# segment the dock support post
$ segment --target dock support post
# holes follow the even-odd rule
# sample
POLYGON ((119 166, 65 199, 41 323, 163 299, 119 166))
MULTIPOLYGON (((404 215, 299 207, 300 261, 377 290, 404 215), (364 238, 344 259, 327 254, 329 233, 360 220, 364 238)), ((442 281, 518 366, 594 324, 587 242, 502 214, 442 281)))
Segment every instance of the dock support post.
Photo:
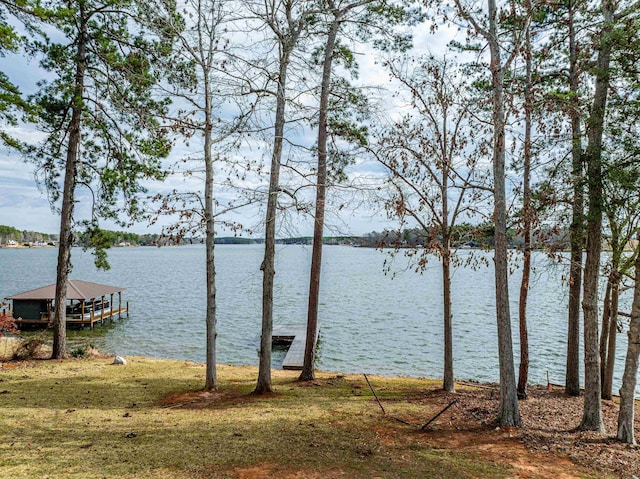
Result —
POLYGON ((126 304, 126 308, 127 318, 129 318, 129 303, 127 300, 126 304))
POLYGON ((121 292, 118 292, 119 301, 118 312, 119 318, 120 320, 122 316, 121 311, 122 313, 122 299, 121 292))
POLYGON ((110 316, 109 314, 110 322, 114 321, 113 320, 113 315, 114 317, 113 309, 114 305, 113 304, 113 293, 111 293, 110 298, 109 309, 110 307, 110 316))

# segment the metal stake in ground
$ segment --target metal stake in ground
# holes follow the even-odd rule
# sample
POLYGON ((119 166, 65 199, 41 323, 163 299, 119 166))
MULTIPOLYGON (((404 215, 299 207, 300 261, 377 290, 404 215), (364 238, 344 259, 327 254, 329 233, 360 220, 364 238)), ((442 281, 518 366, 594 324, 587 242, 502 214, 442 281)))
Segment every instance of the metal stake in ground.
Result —
POLYGON ((428 426, 453 405, 459 401, 456 399, 451 402, 443 409, 431 419, 421 427, 421 431, 424 431, 428 426))
POLYGON ((364 377, 365 377, 366 381, 370 388, 375 398, 379 405, 382 410, 383 414, 387 414, 377 395, 368 378, 366 374, 363 373, 364 377))

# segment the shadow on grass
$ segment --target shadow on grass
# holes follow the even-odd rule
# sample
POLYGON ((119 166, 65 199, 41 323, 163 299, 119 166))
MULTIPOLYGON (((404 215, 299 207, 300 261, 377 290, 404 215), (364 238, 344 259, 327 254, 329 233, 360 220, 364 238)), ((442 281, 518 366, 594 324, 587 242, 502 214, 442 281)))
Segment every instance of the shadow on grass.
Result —
MULTIPOLYGON (((168 470, 184 472, 184 477, 234 477, 228 471, 267 464, 276 478, 278 471, 325 471, 318 476, 304 475, 299 477, 334 477, 338 475, 356 478, 374 477, 485 478, 504 477, 503 469, 493 464, 479 461, 475 458, 432 449, 412 439, 413 447, 407 448, 407 441, 395 442, 381 436, 367 416, 351 421, 344 415, 335 416, 307 408, 305 412, 296 411, 288 414, 286 409, 263 407, 261 411, 238 411, 221 414, 214 411, 181 411, 160 409, 135 411, 127 417, 110 413, 93 418, 75 411, 62 417, 23 423, 23 428, 14 428, 0 448, 7 460, 0 470, 12 472, 12 468, 23 468, 24 476, 12 473, 10 477, 61 477, 77 475, 84 477, 140 477, 143 472, 168 470)), ((159 471, 154 477, 164 477, 159 471)))
POLYGON ((135 405, 150 405, 156 402, 165 394, 172 392, 199 389, 204 383, 199 370, 188 368, 180 364, 174 364, 165 371, 153 371, 149 364, 144 364, 122 367, 111 365, 104 361, 81 361, 57 362, 41 361, 33 367, 24 367, 0 372, 0 394, 3 408, 50 408, 54 409, 83 408, 93 408, 102 409, 131 407, 135 405))

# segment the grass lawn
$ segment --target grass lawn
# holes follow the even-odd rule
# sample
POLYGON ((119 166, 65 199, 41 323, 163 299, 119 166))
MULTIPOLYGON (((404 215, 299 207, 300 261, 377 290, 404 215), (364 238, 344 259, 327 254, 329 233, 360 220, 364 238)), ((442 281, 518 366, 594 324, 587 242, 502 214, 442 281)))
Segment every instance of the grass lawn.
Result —
MULTIPOLYGON (((42 361, 0 364, 0 478, 32 478, 253 478, 257 477, 302 478, 474 478, 542 477, 546 475, 515 475, 508 460, 430 444, 429 435, 383 415, 362 376, 339 376, 321 373, 315 382, 298 384, 296 372, 273 371, 276 393, 263 398, 251 395, 257 373, 256 368, 219 366, 220 392, 214 393, 198 392, 204 382, 204 366, 188 362, 129 357, 127 366, 114 366, 109 359, 42 361)), ((373 377, 372 382, 392 414, 421 424, 441 410, 441 405, 410 400, 420 391, 437 389, 439 383, 419 379, 373 377)), ((584 474, 565 477, 590 477, 584 474)))

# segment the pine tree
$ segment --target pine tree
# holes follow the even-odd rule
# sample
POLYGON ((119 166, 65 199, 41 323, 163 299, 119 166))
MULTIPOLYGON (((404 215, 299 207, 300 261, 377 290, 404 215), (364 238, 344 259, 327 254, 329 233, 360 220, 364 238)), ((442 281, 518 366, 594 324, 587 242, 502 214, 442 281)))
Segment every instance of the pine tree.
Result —
MULTIPOLYGON (((54 335, 53 358, 63 358, 66 354, 66 288, 71 265, 71 250, 74 224, 83 224, 91 233, 98 234, 100 217, 122 222, 119 215, 122 211, 135 218, 140 212, 135 195, 144 190, 140 179, 163 177, 160 159, 168 154, 169 146, 165 131, 159 127, 156 115, 165 109, 166 102, 156 100, 151 93, 159 72, 152 71, 152 59, 167 47, 161 36, 154 36, 152 27, 142 23, 138 8, 147 8, 129 0, 75 0, 63 5, 57 2, 48 5, 47 28, 55 28, 54 41, 38 41, 34 46, 42 56, 41 66, 55 78, 50 81, 43 81, 33 100, 39 110, 38 127, 47 134, 42 143, 29 149, 29 156, 36 164, 53 203, 62 198, 54 318, 54 335), (73 213, 77 187, 87 187, 92 193, 91 217, 82 223, 73 213)), ((108 267, 104 250, 97 250, 96 266, 108 267)))

